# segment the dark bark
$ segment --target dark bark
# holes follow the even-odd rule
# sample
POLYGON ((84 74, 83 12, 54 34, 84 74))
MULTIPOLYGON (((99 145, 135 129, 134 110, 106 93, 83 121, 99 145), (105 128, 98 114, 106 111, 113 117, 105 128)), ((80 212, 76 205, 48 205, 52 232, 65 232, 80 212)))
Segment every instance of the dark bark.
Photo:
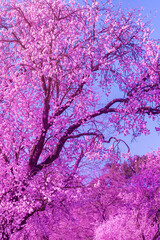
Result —
POLYGON ((94 118, 103 114, 105 114, 113 112, 117 112, 117 109, 115 108, 110 108, 113 104, 118 103, 125 102, 126 100, 127 99, 119 98, 117 99, 115 99, 108 103, 105 107, 98 110, 93 113, 89 114, 84 118, 81 119, 76 122, 78 123, 73 124, 67 129, 63 135, 59 140, 52 154, 43 162, 39 164, 35 167, 35 170, 34 175, 38 172, 45 166, 52 163, 58 158, 61 151, 66 141, 70 138, 72 138, 71 134, 84 123, 88 121, 93 118, 94 118))
MULTIPOLYGON (((49 101, 50 103, 51 87, 52 79, 50 78, 48 78, 48 87, 47 85, 44 77, 43 75, 41 79, 42 81, 42 87, 44 91, 45 96, 44 101, 44 105, 42 119, 42 124, 43 128, 40 135, 39 139, 35 145, 34 145, 30 155, 29 164, 29 175, 34 175, 37 171, 38 168, 37 163, 41 154, 43 150, 44 145, 46 136, 48 130, 52 125, 54 123, 49 123, 48 121, 50 106, 49 101)), ((81 83, 76 91, 72 94, 70 98, 65 105, 59 108, 56 112, 53 118, 54 118, 60 115, 70 106, 73 101, 75 97, 81 93, 85 82, 81 83)), ((54 159, 52 162, 58 157, 61 150, 61 145, 63 146, 66 140, 64 135, 63 139, 62 137, 54 150, 52 159, 54 159)), ((49 164, 51 160, 48 158, 43 165, 45 164, 49 164)))

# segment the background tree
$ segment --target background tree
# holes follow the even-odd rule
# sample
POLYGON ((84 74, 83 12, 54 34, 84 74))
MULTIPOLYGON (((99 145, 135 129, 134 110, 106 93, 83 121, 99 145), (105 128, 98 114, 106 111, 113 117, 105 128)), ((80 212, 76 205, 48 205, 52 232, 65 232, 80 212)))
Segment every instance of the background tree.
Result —
POLYGON ((96 161, 105 160, 107 156, 107 145, 113 138, 106 138, 108 129, 112 126, 119 132, 127 134, 133 130, 133 135, 136 136, 141 133, 148 133, 143 116, 147 114, 152 116, 160 113, 159 100, 159 47, 156 41, 150 40, 150 27, 141 20, 139 11, 133 10, 127 13, 113 7, 110 0, 105 3, 95 2, 86 2, 82 5, 72 2, 68 4, 61 0, 42 0, 8 1, 4 0, 0 12, 0 83, 0 148, 1 180, 1 232, 3 239, 8 239, 16 231, 22 230, 30 218, 43 211, 53 202, 66 207, 77 188, 82 188, 83 184, 80 180, 75 180, 75 175, 80 166, 90 165, 96 161), (118 97, 112 99, 111 88, 116 85, 119 90, 118 97), (67 180, 71 178, 71 185, 66 185, 67 180), (46 175, 54 180, 46 180, 46 175), (72 189, 67 194, 68 188, 72 189))
MULTIPOLYGON (((144 156, 137 161, 137 158, 131 160, 132 165, 135 160, 135 165, 139 165, 139 171, 136 173, 135 171, 129 179, 128 176, 124 175, 125 179, 123 183, 121 180, 120 186, 121 184, 120 190, 118 196, 121 200, 121 204, 119 206, 116 211, 109 215, 109 216, 96 230, 95 239, 123 239, 127 240, 130 239, 155 240, 160 238, 160 233, 159 224, 160 218, 159 211, 159 202, 160 196, 159 185, 160 187, 159 176, 160 172, 159 165, 160 160, 159 156, 159 152, 155 152, 144 156)), ((123 165, 120 165, 117 169, 119 173, 123 173, 123 165)), ((110 174, 112 181, 116 179, 113 175, 110 174)), ((112 210, 113 206, 110 207, 112 210)), ((104 181, 106 179, 104 176, 104 181)), ((106 190, 107 195, 108 190, 106 190)))

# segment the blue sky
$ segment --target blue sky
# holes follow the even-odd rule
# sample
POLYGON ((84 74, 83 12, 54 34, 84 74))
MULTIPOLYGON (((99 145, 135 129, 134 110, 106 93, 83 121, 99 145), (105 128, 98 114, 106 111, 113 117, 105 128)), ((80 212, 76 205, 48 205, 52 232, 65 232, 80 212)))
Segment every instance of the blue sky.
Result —
MULTIPOLYGON (((159 118, 159 122, 158 124, 158 119, 153 122, 154 121, 148 120, 147 119, 148 125, 149 130, 150 128, 150 135, 146 136, 142 135, 132 142, 130 141, 132 140, 130 136, 125 137, 121 136, 121 138, 127 142, 130 147, 132 155, 142 155, 157 149, 160 148, 160 132, 156 132, 155 127, 159 127, 160 125, 160 115, 159 118)), ((134 8, 139 7, 137 8, 143 7, 143 15, 148 15, 151 20, 152 17, 152 24, 154 31, 152 34, 152 38, 160 39, 160 0, 112 0, 113 4, 116 5, 120 3, 122 9, 125 8, 134 8)))
POLYGON ((153 29, 155 29, 154 33, 151 35, 155 38, 160 38, 160 4, 160 0, 112 0, 113 4, 118 5, 116 4, 121 4, 121 8, 143 8, 143 14, 147 16, 148 14, 149 18, 152 18, 152 21, 153 29))

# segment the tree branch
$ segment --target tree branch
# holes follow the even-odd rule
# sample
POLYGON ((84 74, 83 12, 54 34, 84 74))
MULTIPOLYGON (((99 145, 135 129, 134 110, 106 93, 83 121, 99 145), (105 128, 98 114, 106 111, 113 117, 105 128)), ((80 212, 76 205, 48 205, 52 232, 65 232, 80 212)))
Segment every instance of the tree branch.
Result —
POLYGON ((73 176, 76 172, 83 157, 84 157, 84 152, 82 148, 81 151, 81 152, 77 160, 74 165, 71 175, 73 176))
POLYGON ((43 149, 45 139, 47 132, 47 131, 49 128, 50 127, 48 123, 48 119, 50 107, 50 103, 49 105, 50 100, 51 84, 52 80, 49 76, 48 81, 48 86, 46 86, 45 80, 43 75, 42 77, 42 86, 44 90, 45 93, 44 104, 42 119, 42 129, 40 137, 36 144, 34 146, 31 152, 29 162, 29 172, 35 171, 34 170, 34 169, 37 163, 41 153, 43 149))
POLYGON ((41 163, 36 166, 35 165, 35 170, 34 174, 35 174, 39 171, 46 165, 50 164, 58 158, 61 151, 65 143, 69 138, 73 138, 72 136, 70 137, 71 134, 84 123, 88 121, 93 118, 94 118, 103 114, 105 114, 113 112, 117 112, 117 109, 115 108, 110 108, 113 104, 117 103, 126 102, 127 99, 121 98, 117 98, 119 99, 115 99, 108 103, 105 107, 98 110, 93 113, 89 114, 84 118, 78 120, 77 123, 72 124, 65 132, 58 142, 53 152, 45 161, 41 163))
MULTIPOLYGON (((84 84, 86 83, 84 82, 82 82, 79 86, 77 90, 76 89, 75 93, 72 94, 70 98, 65 105, 59 108, 55 113, 53 117, 54 118, 62 114, 71 104, 76 96, 77 96, 82 92, 84 84)), ((54 123, 50 123, 50 127, 52 124, 54 123)))
POLYGON ((103 134, 102 133, 90 132, 84 132, 86 133, 82 133, 75 135, 70 135, 68 138, 68 139, 77 138, 84 136, 102 136, 103 138, 103 134))
POLYGON ((145 114, 145 113, 149 115, 151 114, 155 115, 160 114, 160 108, 158 107, 154 108, 147 106, 146 107, 142 107, 138 109, 137 113, 141 113, 145 114))
POLYGON ((16 229, 17 232, 23 229, 27 221, 30 217, 34 215, 34 213, 41 211, 44 211, 46 207, 47 202, 43 201, 41 207, 37 208, 34 209, 31 213, 27 213, 25 217, 23 219, 19 225, 19 228, 16 229))
POLYGON ((126 142, 124 140, 115 138, 116 137, 110 137, 109 140, 103 142, 110 143, 110 142, 113 138, 115 140, 113 144, 113 146, 116 142, 117 147, 119 143, 122 142, 125 144, 128 150, 128 152, 130 152, 130 148, 126 142))
MULTIPOLYGON (((44 106, 43 110, 42 121, 43 129, 42 129, 40 137, 37 143, 38 144, 35 144, 31 152, 29 162, 29 174, 34 174, 38 160, 43 149, 46 135, 48 130, 52 125, 54 123, 48 123, 48 119, 50 107, 49 102, 50 101, 51 85, 52 80, 49 76, 48 81, 48 85, 47 87, 46 82, 44 77, 43 75, 41 79, 42 81, 42 87, 44 91, 45 95, 44 102, 44 106)), ((82 83, 81 83, 76 91, 71 96, 71 97, 64 106, 58 109, 55 114, 54 117, 58 116, 64 112, 71 104, 73 102, 74 98, 75 97, 81 93, 85 82, 84 82, 82 83)), ((58 149, 53 152, 55 152, 55 156, 57 156, 59 147, 61 144, 60 144, 55 148, 58 149)), ((60 139, 60 142, 62 143, 64 140, 65 139, 60 139)))

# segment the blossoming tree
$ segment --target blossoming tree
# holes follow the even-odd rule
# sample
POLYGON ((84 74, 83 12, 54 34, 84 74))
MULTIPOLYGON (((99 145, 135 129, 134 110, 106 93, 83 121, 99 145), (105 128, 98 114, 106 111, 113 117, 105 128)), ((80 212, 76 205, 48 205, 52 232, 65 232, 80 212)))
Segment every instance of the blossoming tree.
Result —
POLYGON ((158 43, 150 38, 150 27, 141 20, 140 12, 133 10, 126 13, 117 8, 113 8, 111 1, 107 1, 103 4, 97 1, 86 1, 82 4, 60 0, 39 0, 11 1, 3 0, 0 12, 0 123, 0 154, 1 176, 1 223, 0 231, 3 239, 8 239, 15 231, 21 231, 30 219, 40 212, 44 211, 54 201, 62 206, 65 200, 72 198, 76 187, 81 187, 82 181, 75 179, 75 174, 80 166, 88 163, 91 165, 94 159, 101 160, 106 159, 107 144, 111 141, 113 136, 108 136, 107 130, 112 126, 118 131, 127 134, 133 130, 134 137, 141 133, 148 133, 144 119, 144 114, 155 115, 160 113, 159 98, 159 48, 158 43), (116 99, 112 95, 113 85, 118 89, 116 99), (71 188, 70 193, 66 193, 66 187, 71 188))
MULTIPOLYGON (((160 238, 160 231, 159 227, 160 217, 159 213, 160 211, 159 206, 160 192, 159 188, 160 184, 159 178, 160 180, 160 151, 148 154, 144 157, 137 159, 132 159, 130 166, 127 166, 132 169, 132 174, 128 179, 128 175, 122 175, 127 177, 127 179, 120 183, 121 187, 119 191, 118 197, 121 199, 121 203, 115 212, 109 215, 108 218, 103 221, 95 231, 95 239, 99 240, 104 239, 115 239, 113 240, 123 239, 127 240, 131 239, 148 240, 150 239, 155 240, 160 238)), ((123 165, 120 165, 117 169, 117 175, 123 172, 123 165)), ((106 186, 104 191, 106 196, 108 192, 107 185, 106 186)), ((116 180, 115 176, 110 176, 112 180, 116 180)), ((117 176, 119 180, 124 177, 117 176)), ((107 178, 101 178, 106 182, 107 178)), ((114 199, 112 196, 108 199, 114 199)), ((110 206, 110 209, 113 209, 113 206, 110 206)), ((117 184, 114 184, 114 189, 117 184)), ((105 206, 107 207, 107 203, 105 206)))

